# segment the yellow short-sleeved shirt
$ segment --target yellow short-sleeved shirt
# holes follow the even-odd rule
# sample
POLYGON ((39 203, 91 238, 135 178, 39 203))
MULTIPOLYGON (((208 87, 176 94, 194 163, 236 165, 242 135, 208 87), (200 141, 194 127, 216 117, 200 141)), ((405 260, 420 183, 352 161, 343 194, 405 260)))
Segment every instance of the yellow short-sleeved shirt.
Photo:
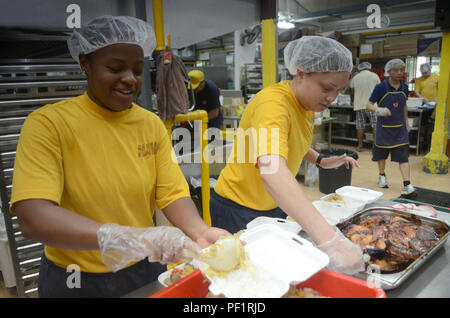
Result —
MULTIPOLYGON (((161 120, 154 114, 134 104, 130 109, 120 112, 113 112, 101 107, 92 101, 86 94, 45 106, 35 111, 27 117, 21 132, 15 161, 10 211, 14 212, 13 204, 19 201, 30 199, 43 199, 51 201, 71 211, 99 222, 141 227, 154 226, 152 219, 155 203, 161 210, 179 198, 190 196, 187 183, 176 161, 172 157, 172 147, 166 130, 161 120)), ((70 264, 78 264, 82 271, 95 273, 110 272, 103 263, 99 251, 82 251, 61 249, 45 246, 46 257, 59 266, 65 268, 70 264)))
POLYGON ((256 161, 259 156, 267 154, 277 154, 285 158, 289 169, 293 175, 297 174, 304 156, 310 148, 313 135, 313 124, 314 112, 305 110, 298 102, 290 86, 290 81, 284 81, 261 90, 248 105, 241 119, 237 134, 234 138, 233 150, 228 159, 226 167, 222 171, 215 187, 215 191, 220 195, 237 203, 255 210, 271 210, 278 206, 266 190, 260 176, 256 161), (254 140, 254 148, 249 140, 254 140), (251 155, 253 149, 255 155, 251 155))
POLYGON ((435 74, 431 74, 430 76, 426 78, 422 77, 417 78, 415 82, 415 91, 423 96, 430 102, 434 101, 437 96, 438 90, 438 84, 439 76, 435 74))

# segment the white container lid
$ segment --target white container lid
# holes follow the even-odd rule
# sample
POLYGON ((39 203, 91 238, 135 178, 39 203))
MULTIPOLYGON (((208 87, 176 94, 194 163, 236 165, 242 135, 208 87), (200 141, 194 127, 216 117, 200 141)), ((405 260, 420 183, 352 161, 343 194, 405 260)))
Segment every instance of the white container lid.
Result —
POLYGON ((364 188, 357 187, 351 186, 345 186, 336 190, 335 192, 343 196, 346 196, 356 200, 361 200, 368 204, 372 203, 379 199, 383 194, 382 192, 372 190, 364 188))
POLYGON ((344 219, 352 215, 356 212, 356 209, 347 207, 347 206, 335 203, 332 203, 320 200, 312 201, 313 206, 317 209, 330 225, 335 225, 344 219))
POLYGON ((301 226, 296 222, 291 221, 287 219, 276 218, 272 217, 261 216, 256 218, 247 224, 246 228, 248 229, 252 229, 258 226, 265 224, 272 224, 277 226, 284 230, 285 230, 292 233, 297 234, 302 230, 301 226))
MULTIPOLYGON (((306 280, 328 265, 329 261, 329 256, 317 248, 310 242, 293 233, 288 232, 273 224, 263 224, 245 231, 240 237, 242 241, 246 242, 245 249, 251 262, 259 269, 269 274, 272 281, 272 285, 277 287, 269 297, 280 297, 287 293, 292 282, 296 284, 306 280)), ((212 283, 210 284, 209 289, 215 295, 223 294, 228 297, 227 291, 220 289, 214 282, 215 278, 208 277, 212 283)), ((258 282, 250 282, 256 286, 258 286, 258 282)), ((242 297, 250 297, 247 294, 242 297)))

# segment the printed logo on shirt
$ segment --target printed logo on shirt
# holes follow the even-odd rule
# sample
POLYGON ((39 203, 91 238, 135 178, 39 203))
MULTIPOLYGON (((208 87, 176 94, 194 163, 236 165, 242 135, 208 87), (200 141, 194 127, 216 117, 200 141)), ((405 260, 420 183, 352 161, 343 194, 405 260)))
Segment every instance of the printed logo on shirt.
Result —
POLYGON ((158 152, 159 147, 159 143, 157 142, 148 142, 150 143, 139 144, 138 147, 138 157, 144 157, 144 158, 149 156, 154 155, 158 152))
POLYGON ((400 103, 396 102, 392 104, 394 105, 393 106, 396 108, 397 108, 399 104, 400 103))

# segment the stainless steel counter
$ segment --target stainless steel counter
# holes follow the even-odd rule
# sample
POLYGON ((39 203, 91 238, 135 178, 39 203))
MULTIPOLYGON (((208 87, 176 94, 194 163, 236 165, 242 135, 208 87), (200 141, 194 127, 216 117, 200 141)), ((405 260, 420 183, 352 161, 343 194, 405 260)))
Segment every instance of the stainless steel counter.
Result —
MULTIPOLYGON (((388 298, 446 298, 450 297, 450 240, 447 240, 446 244, 439 250, 401 285, 395 289, 387 291, 386 292, 388 298)), ((127 295, 126 298, 134 298, 147 297, 164 288, 157 280, 127 295)), ((396 204, 396 202, 381 200, 367 206, 368 207, 384 206, 396 204)), ((450 224, 450 213, 438 212, 438 218, 445 221, 450 224)))

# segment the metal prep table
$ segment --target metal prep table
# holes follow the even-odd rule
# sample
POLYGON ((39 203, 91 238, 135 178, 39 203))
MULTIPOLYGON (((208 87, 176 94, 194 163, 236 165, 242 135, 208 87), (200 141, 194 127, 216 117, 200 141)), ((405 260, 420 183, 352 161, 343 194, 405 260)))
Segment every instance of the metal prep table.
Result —
MULTIPOLYGON (((395 289, 386 291, 387 298, 446 298, 450 297, 450 240, 447 240, 446 244, 439 250, 401 285, 395 289)), ((153 294, 164 288, 157 280, 137 290, 126 295, 125 298, 143 298, 148 297, 153 294)), ((380 206, 384 206, 397 204, 398 202, 379 200, 369 205, 365 208, 380 206)), ((450 224, 450 213, 447 213, 438 211, 438 217, 450 224)))

